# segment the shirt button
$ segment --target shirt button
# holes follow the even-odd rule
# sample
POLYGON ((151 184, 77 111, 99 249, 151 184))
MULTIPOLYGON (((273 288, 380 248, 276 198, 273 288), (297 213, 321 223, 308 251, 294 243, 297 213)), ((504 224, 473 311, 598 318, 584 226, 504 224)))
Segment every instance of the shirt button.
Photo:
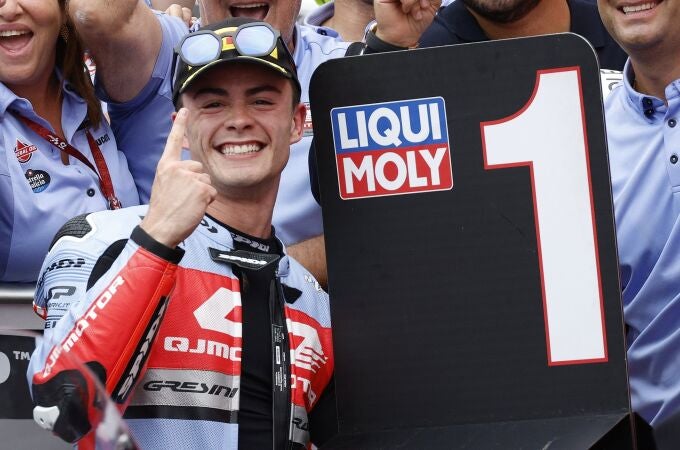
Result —
MULTIPOLYGON (((93 197, 95 194, 95 190, 93 188, 89 188, 86 192, 89 197, 93 197)), ((677 161, 677 156, 676 159, 677 161)))
POLYGON ((645 97, 644 99, 643 97, 643 105, 647 107, 652 106, 652 100, 649 98, 645 97))
POLYGON ((669 119, 668 122, 668 126, 672 128, 676 126, 677 123, 675 119, 669 119))
POLYGON ((674 154, 670 157, 670 161, 672 164, 676 164, 678 161, 678 156, 675 154, 674 154))

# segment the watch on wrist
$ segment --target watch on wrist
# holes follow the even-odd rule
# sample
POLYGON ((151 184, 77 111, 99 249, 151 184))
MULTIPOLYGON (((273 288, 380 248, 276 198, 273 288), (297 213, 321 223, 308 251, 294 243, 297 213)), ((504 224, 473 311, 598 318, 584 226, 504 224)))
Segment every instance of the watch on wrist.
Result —
POLYGON ((365 38, 364 39, 367 47, 374 52, 387 52, 403 50, 407 50, 408 47, 397 46, 387 42, 379 38, 376 34, 377 26, 377 22, 373 22, 368 28, 365 34, 365 38))

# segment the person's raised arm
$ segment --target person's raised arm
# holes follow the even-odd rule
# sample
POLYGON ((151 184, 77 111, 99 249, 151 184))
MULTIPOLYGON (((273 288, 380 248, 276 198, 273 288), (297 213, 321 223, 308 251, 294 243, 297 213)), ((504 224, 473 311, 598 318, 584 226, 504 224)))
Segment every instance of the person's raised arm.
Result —
POLYGON ((150 79, 162 41, 162 32, 160 24, 154 13, 140 0, 70 0, 68 4, 68 13, 85 45, 95 59, 98 77, 109 97, 118 102, 125 102, 135 97, 150 79))

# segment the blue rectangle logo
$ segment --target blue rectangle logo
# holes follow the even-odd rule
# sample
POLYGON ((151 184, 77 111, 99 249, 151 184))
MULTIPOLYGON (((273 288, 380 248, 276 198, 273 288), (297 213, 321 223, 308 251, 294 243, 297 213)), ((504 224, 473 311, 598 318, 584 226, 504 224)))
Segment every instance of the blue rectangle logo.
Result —
POLYGON ((331 112, 332 125, 340 194, 343 199, 390 195, 449 189, 453 187, 450 148, 444 99, 439 97, 408 100, 335 108, 331 112))

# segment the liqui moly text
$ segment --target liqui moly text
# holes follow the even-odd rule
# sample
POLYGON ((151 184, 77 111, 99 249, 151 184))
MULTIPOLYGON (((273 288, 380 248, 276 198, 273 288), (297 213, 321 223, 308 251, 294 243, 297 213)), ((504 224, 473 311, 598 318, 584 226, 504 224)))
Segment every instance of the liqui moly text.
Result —
POLYGON ((436 97, 356 106, 335 108, 331 112, 335 152, 341 198, 349 199, 452 189, 453 184, 450 152, 444 98, 436 97))

